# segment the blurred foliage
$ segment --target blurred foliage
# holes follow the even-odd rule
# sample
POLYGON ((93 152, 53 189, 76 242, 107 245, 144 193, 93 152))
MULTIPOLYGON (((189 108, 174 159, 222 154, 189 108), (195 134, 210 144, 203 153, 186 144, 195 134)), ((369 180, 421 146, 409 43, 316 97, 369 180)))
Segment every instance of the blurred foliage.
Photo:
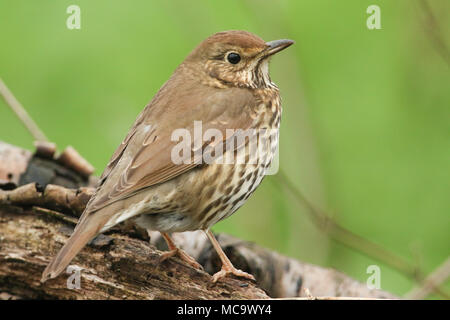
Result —
MULTIPOLYGON (((282 38, 294 39, 296 44, 274 58, 271 65, 272 77, 281 89, 284 107, 281 136, 280 159, 281 167, 295 183, 318 207, 324 209, 346 228, 418 264, 428 273, 444 261, 450 251, 450 165, 450 87, 449 66, 433 41, 437 33, 448 45, 450 41, 450 1, 429 0, 439 26, 431 24, 418 1, 335 0, 275 1, 250 0, 206 1, 51 1, 0 0, 0 75, 50 139, 61 148, 71 144, 96 167, 99 174, 137 115, 184 58, 200 41, 214 32, 231 29, 244 29, 255 33, 267 40, 282 38), (81 30, 66 29, 67 8, 71 3, 81 6, 81 30), (381 9, 381 30, 368 30, 366 8, 377 3, 381 9)), ((311 263, 334 267, 362 281, 367 280, 366 268, 374 263, 381 266, 381 288, 401 295, 413 288, 410 279, 376 260, 344 247, 329 239, 313 225, 299 204, 268 177, 250 200, 237 214, 215 226, 215 231, 224 231, 311 263)), ((5 104, 0 101, 0 139, 32 149, 32 139, 5 104)))

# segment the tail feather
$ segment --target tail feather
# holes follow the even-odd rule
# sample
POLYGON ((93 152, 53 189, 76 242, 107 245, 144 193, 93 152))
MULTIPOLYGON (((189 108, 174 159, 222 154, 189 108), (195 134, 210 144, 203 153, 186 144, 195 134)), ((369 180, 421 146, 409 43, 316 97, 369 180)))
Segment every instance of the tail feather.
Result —
POLYGON ((49 264, 44 271, 42 275, 41 282, 43 282, 56 277, 61 273, 78 253, 92 238, 96 236, 105 223, 104 219, 99 221, 96 216, 96 213, 94 215, 85 219, 78 224, 71 236, 56 256, 49 264))

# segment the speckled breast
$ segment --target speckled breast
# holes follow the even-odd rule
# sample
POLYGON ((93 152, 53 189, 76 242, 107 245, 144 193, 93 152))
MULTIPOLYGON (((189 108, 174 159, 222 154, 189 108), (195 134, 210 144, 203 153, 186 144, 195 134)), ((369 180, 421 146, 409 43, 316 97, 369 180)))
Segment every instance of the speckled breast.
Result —
POLYGON ((256 118, 255 127, 258 137, 257 151, 249 147, 247 142, 246 147, 234 152, 234 164, 212 164, 204 169, 210 172, 205 172, 206 175, 215 176, 217 183, 215 189, 210 189, 204 199, 202 207, 195 215, 195 219, 199 222, 201 229, 207 229, 219 221, 230 216, 242 206, 259 185, 270 167, 273 159, 277 151, 281 113, 280 99, 277 90, 271 90, 272 95, 265 97, 256 118))

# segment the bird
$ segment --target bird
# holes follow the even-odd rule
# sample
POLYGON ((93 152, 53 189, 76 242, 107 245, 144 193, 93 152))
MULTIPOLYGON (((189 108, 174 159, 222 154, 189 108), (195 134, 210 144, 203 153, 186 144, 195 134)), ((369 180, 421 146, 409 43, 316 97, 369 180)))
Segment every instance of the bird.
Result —
POLYGON ((242 206, 259 185, 269 169, 277 149, 281 116, 281 100, 278 87, 272 82, 269 73, 269 61, 272 56, 293 44, 294 40, 284 39, 267 42, 255 34, 240 30, 230 30, 213 34, 199 44, 176 69, 138 116, 125 138, 115 151, 100 178, 94 194, 89 201, 72 234, 65 244, 43 271, 41 282, 57 277, 91 239, 127 219, 133 219, 136 224, 146 229, 159 231, 167 242, 168 250, 161 254, 161 261, 176 256, 196 269, 202 267, 183 250, 178 248, 171 237, 171 233, 199 230, 203 230, 222 262, 221 270, 212 276, 213 283, 229 275, 255 280, 252 275, 235 268, 222 249, 210 229, 216 223, 230 216, 242 206), (203 131, 198 135, 199 126, 203 131))

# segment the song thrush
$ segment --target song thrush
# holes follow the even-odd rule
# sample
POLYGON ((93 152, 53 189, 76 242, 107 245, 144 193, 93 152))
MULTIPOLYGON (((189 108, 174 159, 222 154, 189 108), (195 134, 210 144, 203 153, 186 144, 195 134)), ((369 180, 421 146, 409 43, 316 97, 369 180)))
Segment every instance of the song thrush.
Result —
POLYGON ((230 273, 235 275, 253 279, 251 275, 234 268, 209 229, 212 225, 229 216, 242 206, 260 183, 271 163, 277 147, 281 112, 279 90, 269 77, 268 62, 272 55, 293 44, 292 40, 281 40, 266 42, 254 34, 244 31, 228 31, 217 33, 206 39, 188 55, 141 113, 123 141, 112 156, 101 177, 97 190, 89 202, 71 237, 43 272, 42 281, 55 277, 61 273, 79 251, 96 235, 133 216, 138 224, 150 230, 160 231, 167 242, 170 251, 163 254, 163 259, 175 255, 198 268, 198 262, 176 247, 168 233, 203 229, 223 262, 222 270, 213 276, 214 282, 230 273), (191 136, 186 144, 191 152, 184 152, 181 159, 174 161, 175 150, 179 143, 172 135, 179 129, 191 136), (215 130, 214 139, 195 134, 195 123, 201 123, 203 130, 215 130), (209 148, 218 154, 222 151, 222 156, 213 158, 206 164, 202 159, 202 153, 209 148), (257 152, 249 146, 252 137, 258 136, 257 152), (246 132, 244 139, 240 139, 236 132, 246 132), (226 158, 234 161, 222 161, 226 158))

